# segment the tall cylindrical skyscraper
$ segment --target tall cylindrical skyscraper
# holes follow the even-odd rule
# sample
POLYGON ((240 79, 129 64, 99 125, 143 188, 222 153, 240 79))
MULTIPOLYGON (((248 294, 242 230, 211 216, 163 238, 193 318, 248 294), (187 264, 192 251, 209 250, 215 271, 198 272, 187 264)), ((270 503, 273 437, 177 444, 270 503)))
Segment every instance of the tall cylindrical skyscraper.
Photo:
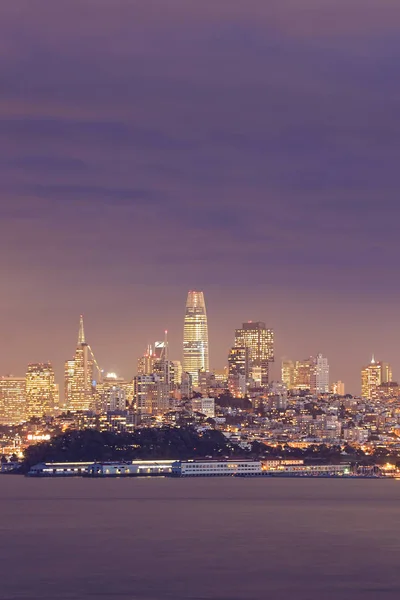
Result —
POLYGON ((199 377, 199 371, 209 371, 209 356, 208 329, 206 309, 204 295, 202 291, 189 291, 187 298, 184 325, 183 350, 183 370, 191 375, 192 379, 193 385, 198 385, 199 377))

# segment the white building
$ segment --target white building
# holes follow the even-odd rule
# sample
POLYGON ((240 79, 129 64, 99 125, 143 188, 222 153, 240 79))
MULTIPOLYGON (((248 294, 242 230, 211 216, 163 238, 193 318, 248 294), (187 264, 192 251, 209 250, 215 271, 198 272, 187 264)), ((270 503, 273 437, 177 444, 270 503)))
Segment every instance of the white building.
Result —
POLYGON ((205 415, 208 418, 215 418, 215 398, 195 398, 191 400, 191 404, 193 412, 198 412, 205 415))
POLYGON ((262 466, 260 461, 235 460, 225 461, 216 461, 212 460, 198 461, 188 460, 190 461, 177 461, 172 464, 172 474, 179 477, 220 476, 254 476, 261 475, 262 471, 262 466))
POLYGON ((311 393, 316 395, 329 393, 329 366, 328 359, 322 356, 322 354, 318 354, 313 360, 313 367, 311 372, 310 385, 310 389, 311 393))

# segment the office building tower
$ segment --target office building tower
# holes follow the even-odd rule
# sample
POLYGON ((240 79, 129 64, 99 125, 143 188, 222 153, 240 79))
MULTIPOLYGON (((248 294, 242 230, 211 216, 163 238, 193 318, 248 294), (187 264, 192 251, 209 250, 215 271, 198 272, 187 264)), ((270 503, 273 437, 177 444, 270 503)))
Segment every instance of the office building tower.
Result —
POLYGON ((73 360, 68 360, 65 362, 64 377, 64 404, 66 409, 70 408, 69 407, 72 394, 72 389, 75 361, 73 360))
POLYGON ((125 411, 127 407, 127 383, 124 379, 117 376, 116 373, 107 373, 98 384, 96 387, 96 411, 102 413, 120 411, 125 411))
POLYGON ((159 384, 158 389, 157 406, 152 410, 158 414, 162 414, 169 409, 169 402, 174 385, 173 381, 174 371, 173 363, 169 359, 169 348, 167 336, 167 331, 165 331, 165 336, 164 341, 156 341, 154 345, 154 354, 155 358, 154 363, 154 374, 157 378, 159 384))
POLYGON ((151 375, 138 375, 134 377, 134 410, 140 415, 148 415, 157 414, 158 410, 159 386, 159 378, 153 374, 151 375))
POLYGON ((198 381, 197 388, 200 393, 204 396, 209 395, 211 388, 215 387, 216 383, 215 378, 212 372, 203 371, 199 371, 198 381))
POLYGON ((2 376, 4 377, 0 377, 0 424, 7 425, 18 425, 26 420, 26 381, 24 377, 2 376))
POLYGON ((281 376, 282 382, 286 387, 287 391, 288 390, 294 389, 295 385, 295 363, 291 360, 283 360, 281 367, 281 376))
POLYGON ((324 394, 329 393, 329 366, 327 358, 323 357, 322 354, 317 354, 312 360, 312 366, 310 376, 310 392, 315 395, 324 394))
POLYGON ((272 329, 267 329, 265 323, 248 321, 247 323, 243 323, 242 328, 235 331, 235 347, 244 347, 248 349, 249 372, 249 377, 253 379, 256 386, 267 387, 269 382, 269 363, 274 361, 274 333, 272 329))
POLYGON ((301 361, 295 361, 294 380, 294 389, 301 390, 311 390, 311 377, 314 365, 314 361, 312 357, 301 361))
POLYGON ((233 397, 243 397, 246 395, 247 387, 247 383, 249 375, 249 350, 244 346, 237 347, 232 347, 229 352, 228 359, 228 388, 233 397))
POLYGON ((343 382, 339 380, 340 381, 335 382, 331 384, 331 393, 335 395, 342 396, 346 395, 345 394, 345 386, 343 382))
POLYGON ((87 411, 95 409, 95 400, 93 380, 93 371, 94 361, 92 352, 90 347, 86 342, 84 330, 83 318, 81 315, 78 338, 78 342, 73 361, 67 361, 65 369, 66 380, 65 381, 65 388, 67 395, 66 400, 67 408, 72 411, 87 411))
POLYGON ((181 384, 181 398, 184 399, 191 399, 193 394, 193 390, 192 379, 191 374, 184 372, 182 373, 181 384))
POLYGON ((373 356, 370 364, 363 368, 361 372, 361 379, 362 397, 366 399, 377 399, 379 395, 378 387, 384 383, 392 382, 392 371, 391 366, 387 363, 381 362, 377 362, 373 356))
POLYGON ((149 375, 154 372, 154 367, 155 355, 152 346, 148 344, 146 351, 138 360, 137 375, 149 375))
POLYGON ((198 386, 199 371, 209 371, 209 354, 208 331, 207 316, 203 291, 189 291, 187 299, 184 323, 183 348, 183 371, 191 374, 193 386, 198 386))
POLYGON ((173 384, 174 388, 181 386, 183 370, 181 361, 176 360, 172 360, 174 361, 171 361, 172 366, 171 369, 171 383, 173 384))
POLYGON ((45 415, 52 415, 59 401, 58 394, 58 387, 55 383, 55 379, 53 367, 50 363, 36 363, 28 365, 26 377, 26 414, 28 418, 35 417, 41 417, 45 415))

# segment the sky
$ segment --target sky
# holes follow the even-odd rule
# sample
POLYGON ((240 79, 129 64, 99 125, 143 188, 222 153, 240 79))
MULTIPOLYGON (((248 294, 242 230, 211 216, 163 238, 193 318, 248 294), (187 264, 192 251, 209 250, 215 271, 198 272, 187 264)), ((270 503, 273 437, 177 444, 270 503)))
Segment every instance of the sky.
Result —
POLYGON ((394 0, 172 0, 15 0, 0 4, 0 313, 1 317, 0 373, 24 374, 28 362, 53 361, 61 384, 63 362, 74 354, 80 314, 84 313, 87 337, 101 366, 131 378, 135 372, 137 357, 168 328, 172 357, 181 358, 184 309, 188 289, 201 289, 205 292, 209 321, 211 367, 223 368, 236 329, 246 320, 262 320, 276 331, 275 379, 282 358, 301 359, 321 351, 329 359, 332 380, 341 379, 350 393, 360 393, 360 368, 374 356, 392 363, 395 377, 400 379, 398 354, 400 282, 397 271, 400 252, 399 219, 400 2, 394 0))

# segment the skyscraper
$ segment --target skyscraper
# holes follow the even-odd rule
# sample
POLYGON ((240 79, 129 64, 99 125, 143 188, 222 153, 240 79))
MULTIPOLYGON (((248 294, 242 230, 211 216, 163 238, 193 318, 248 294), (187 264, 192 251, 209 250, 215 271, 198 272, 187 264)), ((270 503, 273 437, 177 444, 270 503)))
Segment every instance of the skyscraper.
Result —
POLYGON ((313 363, 311 372, 310 383, 310 390, 312 394, 325 394, 329 393, 329 366, 327 358, 323 357, 322 354, 317 354, 313 359, 313 363))
POLYGON ((285 385, 288 391, 294 388, 295 378, 295 363, 291 360, 283 360, 281 366, 281 378, 284 385, 285 385))
MULTIPOLYGON (((159 393, 160 383, 157 376, 153 374, 151 375, 138 375, 134 377, 134 408, 139 415, 159 414, 158 407, 159 409, 159 393)), ((161 414, 165 411, 160 411, 161 414)))
POLYGON ((44 415, 51 415, 58 404, 58 387, 55 383, 55 379, 53 367, 50 363, 37 363, 28 365, 26 377, 26 413, 28 418, 33 417, 40 417, 44 415))
POLYGON ((245 346, 231 347, 228 357, 228 388, 233 397, 245 397, 247 389, 246 388, 248 379, 249 367, 249 351, 245 346))
POLYGON ((126 411, 128 401, 126 392, 128 383, 123 378, 119 377, 114 373, 107 373, 102 379, 102 380, 96 387, 96 411, 101 413, 117 411, 126 411))
POLYGON ((26 420, 26 381, 24 377, 2 376, 4 377, 0 377, 0 424, 10 425, 19 424, 26 420))
POLYGON ((146 351, 138 360, 138 364, 137 371, 138 375, 149 375, 153 373, 154 369, 155 354, 151 345, 148 345, 146 351))
POLYGON ((249 369, 249 376, 255 381, 257 385, 264 387, 268 386, 269 380, 269 363, 274 361, 274 333, 272 329, 267 329, 264 322, 254 322, 250 321, 242 324, 242 328, 235 331, 235 347, 244 347, 248 349, 249 369))
POLYGON ((67 361, 65 369, 65 388, 68 395, 65 399, 68 409, 72 411, 86 411, 94 409, 93 366, 94 362, 91 350, 85 339, 83 317, 81 314, 78 338, 78 342, 73 361, 67 361))
POLYGON ((370 364, 363 368, 361 372, 361 376, 362 398, 373 399, 378 398, 378 387, 383 383, 387 383, 392 381, 392 371, 391 366, 387 363, 377 362, 373 356, 370 364))
POLYGON ((199 371, 209 371, 209 352, 207 316, 203 291, 189 291, 187 298, 184 325, 183 348, 183 371, 189 373, 192 378, 193 385, 197 387, 199 377, 198 375, 199 371))

